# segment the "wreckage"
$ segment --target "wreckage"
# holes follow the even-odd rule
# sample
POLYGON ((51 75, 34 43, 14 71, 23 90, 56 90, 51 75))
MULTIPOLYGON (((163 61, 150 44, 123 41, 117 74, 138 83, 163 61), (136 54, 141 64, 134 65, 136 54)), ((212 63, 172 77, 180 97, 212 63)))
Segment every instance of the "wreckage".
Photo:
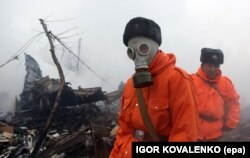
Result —
MULTIPOLYGON (((121 83, 118 90, 110 93, 103 92, 101 87, 85 88, 72 89, 70 83, 66 83, 62 93, 62 98, 53 118, 53 121, 47 134, 42 146, 39 151, 36 157, 51 157, 57 155, 64 155, 64 157, 107 157, 112 147, 114 139, 114 136, 110 135, 111 130, 115 127, 119 108, 119 102, 121 95, 123 84, 121 83)), ((27 157, 33 150, 38 137, 46 123, 56 97, 60 83, 58 79, 52 79, 48 76, 42 77, 42 74, 38 64, 31 56, 26 54, 25 56, 26 62, 26 68, 27 74, 25 77, 25 81, 23 91, 20 95, 20 100, 16 101, 16 108, 11 124, 7 127, 12 128, 6 133, 10 134, 11 141, 0 141, 9 145, 9 148, 1 147, 0 154, 6 157, 27 157)), ((1 126, 7 126, 6 124, 1 126)))

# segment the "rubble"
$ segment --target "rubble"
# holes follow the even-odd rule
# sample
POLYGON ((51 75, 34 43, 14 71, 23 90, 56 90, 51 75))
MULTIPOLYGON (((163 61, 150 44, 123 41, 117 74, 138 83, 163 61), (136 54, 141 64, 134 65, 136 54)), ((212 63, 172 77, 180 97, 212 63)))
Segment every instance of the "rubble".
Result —
MULTIPOLYGON (((114 111, 114 109, 118 109, 120 100, 122 89, 109 93, 102 91, 101 87, 84 88, 72 89, 68 82, 63 89, 62 99, 54 115, 52 123, 45 139, 36 157, 77 157, 81 158, 88 157, 107 157, 113 145, 114 137, 110 136, 110 131, 116 126, 116 122, 118 115, 118 111, 114 111)), ((31 153, 40 134, 45 125, 53 104, 54 103, 60 82, 56 79, 50 79, 49 76, 42 77, 39 66, 33 58, 26 54, 26 68, 27 74, 25 78, 25 82, 23 91, 20 96, 20 100, 16 100, 16 107, 10 125, 4 123, 0 123, 0 129, 3 129, 1 136, 1 145, 0 152, 1 157, 28 157, 31 153)))

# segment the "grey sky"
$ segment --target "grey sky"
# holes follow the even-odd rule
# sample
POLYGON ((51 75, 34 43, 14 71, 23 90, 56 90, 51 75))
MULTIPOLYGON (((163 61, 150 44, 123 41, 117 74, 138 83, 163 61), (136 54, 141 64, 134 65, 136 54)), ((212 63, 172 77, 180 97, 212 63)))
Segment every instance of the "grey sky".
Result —
MULTIPOLYGON (((48 21, 61 20, 67 21, 47 22, 48 27, 54 34, 58 34, 74 27, 78 27, 58 37, 69 36, 81 32, 85 32, 77 36, 64 40, 72 49, 77 54, 77 40, 82 37, 81 50, 81 59, 89 65, 92 69, 106 80, 106 83, 101 80, 84 66, 80 64, 82 70, 77 74, 69 69, 72 60, 68 53, 62 53, 62 48, 58 46, 57 53, 63 66, 63 68, 67 81, 72 83, 73 88, 80 86, 84 88, 88 87, 101 86, 103 90, 110 91, 116 90, 120 81, 126 81, 129 76, 134 72, 133 62, 128 59, 126 53, 126 48, 122 42, 122 37, 125 25, 132 17, 141 16, 153 19, 159 24, 162 30, 162 44, 160 48, 165 51, 175 53, 177 60, 177 66, 181 67, 190 73, 196 72, 200 64, 199 58, 201 48, 206 47, 219 48, 225 53, 225 62, 221 67, 224 74, 230 77, 241 96, 241 102, 248 105, 250 101, 248 94, 250 87, 247 77, 250 76, 250 64, 249 60, 250 56, 249 46, 250 36, 250 10, 250 1, 246 0, 136 0, 29 0, 0 0, 0 7, 1 12, 0 17, 1 21, 0 38, 0 65, 5 62, 32 37, 43 30, 38 18, 42 18, 48 21)), ((26 74, 24 64, 24 55, 22 54, 19 59, 11 62, 0 69, 0 92, 8 91, 12 96, 19 95, 22 90, 24 78, 26 74)), ((43 76, 48 75, 53 78, 59 78, 55 65, 53 64, 49 50, 49 45, 46 37, 43 35, 34 42, 24 51, 32 56, 39 62, 43 76)))

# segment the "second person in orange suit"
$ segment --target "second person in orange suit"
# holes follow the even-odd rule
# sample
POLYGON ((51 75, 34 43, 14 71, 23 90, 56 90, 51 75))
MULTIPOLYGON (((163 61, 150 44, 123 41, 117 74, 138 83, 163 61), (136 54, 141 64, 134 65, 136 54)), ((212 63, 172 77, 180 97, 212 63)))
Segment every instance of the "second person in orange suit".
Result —
POLYGON ((197 92, 199 102, 198 106, 199 114, 199 120, 198 137, 199 141, 218 141, 222 137, 224 132, 236 128, 239 123, 240 119, 240 109, 239 96, 233 85, 232 81, 227 77, 222 75, 222 73, 220 69, 220 65, 224 63, 224 54, 220 49, 204 48, 201 51, 200 62, 201 60, 201 65, 196 74, 192 74, 192 75, 197 92))

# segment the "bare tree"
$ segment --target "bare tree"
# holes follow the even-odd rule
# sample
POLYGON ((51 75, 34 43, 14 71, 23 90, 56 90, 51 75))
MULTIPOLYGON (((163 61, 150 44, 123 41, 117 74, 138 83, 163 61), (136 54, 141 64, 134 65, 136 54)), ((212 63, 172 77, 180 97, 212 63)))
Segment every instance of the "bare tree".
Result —
POLYGON ((46 136, 52 122, 53 117, 56 110, 61 100, 61 97, 65 83, 65 79, 62 68, 55 54, 54 44, 53 43, 52 39, 52 35, 51 31, 48 31, 47 26, 44 22, 44 20, 43 19, 39 19, 49 41, 51 49, 50 50, 53 60, 58 70, 60 79, 60 86, 57 94, 56 99, 49 116, 43 130, 40 134, 40 136, 30 156, 30 158, 34 158, 36 154, 43 142, 45 137, 46 136))

